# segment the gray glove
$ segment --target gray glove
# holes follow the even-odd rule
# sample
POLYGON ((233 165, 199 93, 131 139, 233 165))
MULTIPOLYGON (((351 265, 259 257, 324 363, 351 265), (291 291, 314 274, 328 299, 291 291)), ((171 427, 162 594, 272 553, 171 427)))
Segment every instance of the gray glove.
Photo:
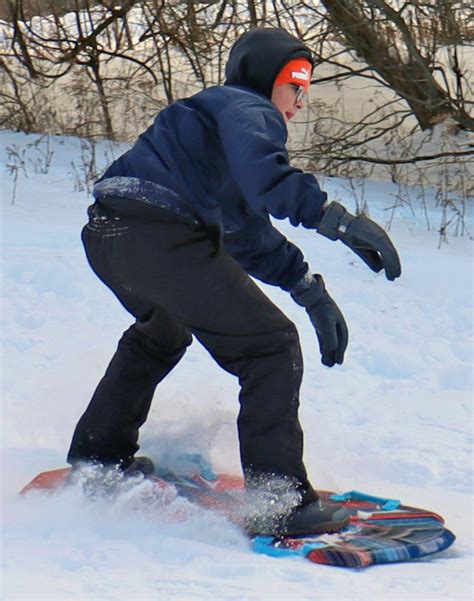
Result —
POLYGON ((340 204, 332 201, 326 209, 317 228, 318 233, 332 240, 340 240, 362 259, 373 271, 378 272, 384 269, 387 279, 392 281, 401 275, 401 266, 398 254, 388 235, 380 226, 364 215, 355 216, 351 214, 340 204))
POLYGON ((294 301, 305 308, 309 316, 318 338, 322 363, 331 368, 335 363, 342 364, 348 341, 348 332, 346 323, 340 310, 326 290, 322 276, 318 274, 312 276, 309 272, 290 292, 294 301))

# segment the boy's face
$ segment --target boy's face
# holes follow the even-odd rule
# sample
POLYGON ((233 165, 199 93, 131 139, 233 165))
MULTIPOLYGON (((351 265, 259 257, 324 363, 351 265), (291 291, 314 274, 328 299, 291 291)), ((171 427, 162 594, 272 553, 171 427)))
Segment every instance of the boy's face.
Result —
POLYGON ((306 102, 306 94, 303 87, 292 83, 286 83, 273 86, 271 101, 281 113, 284 119, 286 124, 294 117, 298 110, 304 107, 306 102))

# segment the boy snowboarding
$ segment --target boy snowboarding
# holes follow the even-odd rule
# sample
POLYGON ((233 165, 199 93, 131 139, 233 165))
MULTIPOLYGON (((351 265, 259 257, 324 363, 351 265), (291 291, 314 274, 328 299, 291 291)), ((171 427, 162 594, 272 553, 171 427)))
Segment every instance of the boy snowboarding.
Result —
POLYGON ((86 462, 115 466, 126 474, 153 468, 136 458, 139 427, 146 421, 156 386, 180 360, 194 337, 203 345, 222 368, 240 378, 238 430, 242 467, 248 489, 271 488, 273 480, 283 479, 293 484, 298 504, 274 525, 274 533, 297 534, 340 530, 348 521, 348 511, 340 505, 320 501, 308 479, 303 462, 303 435, 298 419, 299 391, 303 367, 297 331, 293 325, 248 276, 282 287, 306 310, 316 331, 323 365, 342 364, 349 336, 343 315, 327 291, 321 276, 311 274, 301 252, 271 225, 270 216, 309 228, 333 240, 341 240, 375 271, 383 270, 390 281, 402 273, 397 253, 386 233, 366 216, 353 216, 337 203, 329 203, 313 175, 290 166, 286 149, 287 123, 305 104, 313 66, 311 51, 282 28, 254 29, 241 36, 232 48, 226 68, 226 82, 170 105, 158 114, 152 126, 138 138, 134 146, 111 165, 94 187, 95 202, 89 209, 89 222, 81 234, 90 266, 136 320, 119 341, 118 348, 75 430, 67 460, 76 467, 86 462))

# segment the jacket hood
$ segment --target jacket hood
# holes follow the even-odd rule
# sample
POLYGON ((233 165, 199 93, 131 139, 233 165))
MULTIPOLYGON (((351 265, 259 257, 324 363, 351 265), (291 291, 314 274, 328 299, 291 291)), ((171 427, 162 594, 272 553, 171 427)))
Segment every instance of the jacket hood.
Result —
POLYGON ((314 67, 314 61, 310 50, 300 41, 282 28, 254 28, 242 35, 232 46, 225 71, 226 78, 225 85, 237 85, 249 88, 258 92, 271 99, 272 90, 275 79, 285 64, 294 58, 307 58, 314 67))

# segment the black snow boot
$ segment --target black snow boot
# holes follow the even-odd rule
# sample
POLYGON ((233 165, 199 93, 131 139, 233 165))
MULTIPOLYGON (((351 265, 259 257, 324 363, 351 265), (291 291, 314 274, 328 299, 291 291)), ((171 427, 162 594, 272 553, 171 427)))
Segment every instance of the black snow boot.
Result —
POLYGON ((91 498, 107 494, 113 494, 120 491, 123 487, 133 483, 134 480, 140 481, 140 479, 147 478, 153 474, 155 470, 152 460, 146 457, 136 457, 126 462, 115 464, 103 464, 97 461, 82 461, 73 463, 71 471, 67 482, 72 485, 78 485, 82 488, 84 493, 91 498))
POLYGON ((349 523, 350 513, 343 505, 322 500, 314 489, 310 488, 299 500, 295 499, 294 491, 281 490, 277 493, 265 491, 251 494, 250 501, 244 511, 244 528, 249 536, 298 536, 337 532, 349 523))
POLYGON ((350 522, 350 514, 346 507, 339 504, 327 502, 319 499, 309 504, 295 508, 286 519, 284 519, 278 531, 277 535, 288 536, 295 536, 311 534, 333 533, 339 531, 350 522))
POLYGON ((123 474, 126 476, 134 476, 139 474, 143 474, 146 477, 153 474, 155 471, 155 467, 152 460, 150 458, 143 456, 139 457, 135 457, 131 463, 125 467, 122 468, 123 474))

